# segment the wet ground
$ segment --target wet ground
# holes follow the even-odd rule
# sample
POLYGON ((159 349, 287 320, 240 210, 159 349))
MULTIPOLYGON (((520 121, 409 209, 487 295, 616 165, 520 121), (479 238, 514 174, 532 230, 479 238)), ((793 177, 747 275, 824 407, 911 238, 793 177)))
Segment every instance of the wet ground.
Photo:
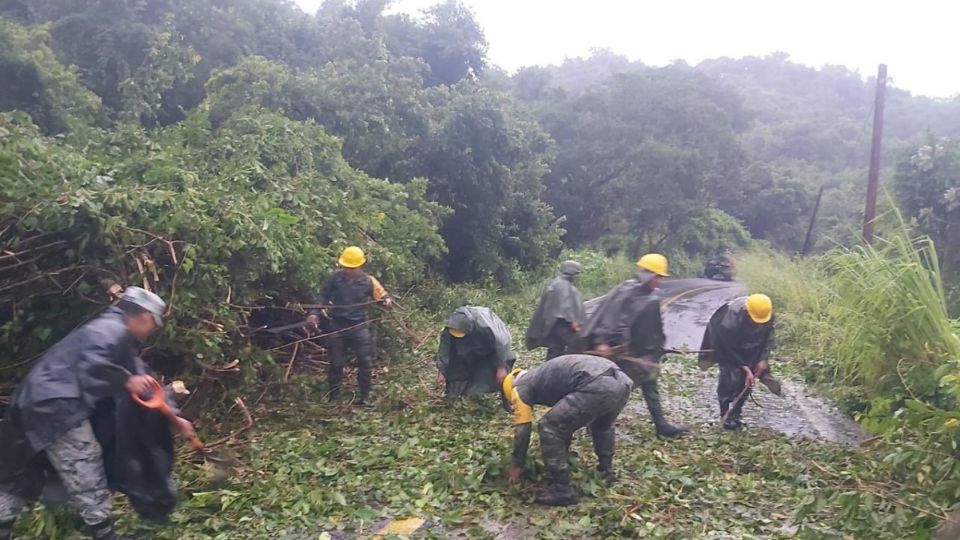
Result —
MULTIPOLYGON (((784 397, 777 397, 762 387, 755 392, 756 402, 748 403, 744 411, 744 419, 748 426, 747 430, 771 429, 792 437, 805 437, 841 444, 858 445, 864 438, 856 422, 816 396, 808 394, 802 384, 787 377, 779 376, 784 386, 784 397)), ((692 350, 699 349, 705 326, 713 312, 724 303, 744 293, 740 284, 699 279, 680 279, 667 282, 662 290, 667 348, 692 350)), ((706 372, 699 371, 694 355, 668 356, 661 379, 661 388, 667 413, 673 420, 685 423, 700 433, 721 429, 718 407, 716 403, 716 367, 706 372)), ((487 519, 470 529, 446 530, 435 520, 428 522, 419 533, 429 531, 439 536, 454 539, 485 537, 500 540, 521 540, 535 537, 537 528, 525 522, 487 519)), ((628 415, 647 421, 648 415, 641 393, 637 392, 620 417, 628 415)), ((628 440, 639 435, 618 427, 618 437, 628 440)), ((785 531, 793 526, 785 521, 785 531)))
MULTIPOLYGON (((831 405, 807 392, 803 384, 777 373, 776 361, 771 363, 773 372, 783 381, 784 397, 778 397, 761 386, 754 392, 754 399, 745 405, 743 418, 748 427, 767 428, 778 431, 790 437, 806 437, 838 443, 854 445, 859 444, 864 438, 856 422, 831 405)), ((668 348, 693 350, 699 349, 705 326, 713 312, 724 303, 744 293, 740 284, 699 279, 683 279, 668 282, 662 290, 665 308, 664 321, 668 348)), ((719 425, 719 411, 716 398, 717 367, 705 372, 699 371, 693 358, 668 357, 664 370, 666 410, 676 419, 685 422, 695 429, 717 429, 719 425)), ((632 401, 633 408, 639 413, 645 412, 642 399, 632 401)))

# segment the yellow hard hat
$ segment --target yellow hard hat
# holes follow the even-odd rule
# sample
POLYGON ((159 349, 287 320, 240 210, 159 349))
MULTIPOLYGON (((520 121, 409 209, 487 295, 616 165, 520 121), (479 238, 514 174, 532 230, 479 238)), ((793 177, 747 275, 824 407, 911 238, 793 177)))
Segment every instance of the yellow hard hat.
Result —
POLYGON ((343 250, 341 254, 338 262, 341 267, 348 268, 358 268, 362 266, 366 263, 366 258, 362 249, 356 246, 350 246, 343 250))
POLYGON ((664 255, 657 253, 650 253, 645 255, 644 255, 638 260, 637 265, 640 269, 646 270, 662 277, 668 277, 668 263, 667 259, 664 255))
POLYGON ((452 327, 448 327, 448 331, 450 335, 456 338, 461 338, 465 337, 466 333, 463 329, 456 328, 452 327))
POLYGON ((505 396, 509 398, 512 394, 513 390, 513 382, 515 375, 519 373, 524 370, 517 368, 509 373, 504 379, 502 386, 502 390, 505 396))
POLYGON ((769 322, 773 316, 772 303, 770 297, 764 294, 753 294, 747 297, 746 308, 748 313, 752 321, 758 324, 763 324, 769 322))

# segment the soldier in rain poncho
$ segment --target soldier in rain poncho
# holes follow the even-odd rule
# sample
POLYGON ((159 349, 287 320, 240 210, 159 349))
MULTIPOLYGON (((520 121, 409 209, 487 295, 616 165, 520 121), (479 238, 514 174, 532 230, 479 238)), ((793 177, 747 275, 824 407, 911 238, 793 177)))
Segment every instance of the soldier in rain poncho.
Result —
POLYGON ((581 334, 587 346, 597 354, 610 357, 640 386, 658 436, 669 438, 680 436, 688 431, 688 427, 672 425, 666 418, 662 408, 658 386, 659 362, 664 352, 665 336, 662 323, 660 298, 656 291, 662 278, 667 276, 667 259, 661 254, 647 254, 637 262, 639 269, 634 279, 623 282, 604 297, 590 317, 581 334))
POLYGON ((781 395, 781 385, 770 373, 768 362, 774 342, 774 328, 772 303, 767 295, 755 294, 748 297, 738 298, 722 306, 713 314, 706 329, 701 347, 700 368, 706 370, 715 363, 719 365, 720 372, 717 391, 721 415, 724 419, 724 429, 735 430, 743 427, 741 417, 743 405, 750 395, 754 380, 762 382, 776 394, 781 395))
POLYGON ((547 348, 546 360, 576 351, 578 347, 578 334, 582 329, 584 318, 582 298, 574 283, 581 271, 580 265, 574 261, 565 261, 560 266, 560 274, 546 289, 542 295, 525 337, 525 344, 528 350, 543 347, 547 348))
MULTIPOLYGON (((158 296, 141 288, 129 287, 117 304, 71 333, 45 353, 19 385, 0 428, 0 540, 10 540, 14 521, 25 507, 39 498, 46 484, 60 484, 95 540, 121 540, 127 538, 114 532, 110 472, 132 472, 122 466, 136 455, 148 454, 166 473, 174 458, 168 425, 162 423, 157 427, 167 433, 139 441, 140 445, 155 443, 159 445, 139 452, 109 452, 126 433, 117 433, 106 441, 103 436, 110 432, 111 415, 99 414, 105 410, 120 409, 132 393, 146 396, 153 390, 147 366, 138 356, 143 342, 163 324, 162 317, 167 305, 158 296), (115 460, 104 461, 112 455, 115 460)), ((134 469, 133 476, 111 479, 121 484, 115 487, 148 502, 152 493, 161 496, 152 500, 154 518, 170 513, 176 500, 167 477, 151 477, 153 485, 128 482, 146 477, 134 469)), ((181 433, 191 437, 194 427, 186 420, 178 417, 176 424, 181 433)), ((137 430, 140 425, 118 424, 121 429, 137 430)), ((147 461, 137 461, 138 467, 147 461)))
POLYGON ((447 397, 478 395, 489 393, 500 393, 500 384, 515 362, 516 356, 511 349, 512 339, 507 327, 499 317, 486 307, 466 306, 456 309, 450 316, 446 327, 440 337, 440 344, 436 360, 440 381, 445 384, 447 397))

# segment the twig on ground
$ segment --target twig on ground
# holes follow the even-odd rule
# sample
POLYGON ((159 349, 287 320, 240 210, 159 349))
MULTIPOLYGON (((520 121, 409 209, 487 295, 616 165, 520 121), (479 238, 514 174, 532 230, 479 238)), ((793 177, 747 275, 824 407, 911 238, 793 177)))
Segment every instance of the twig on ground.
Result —
POLYGON ((258 406, 273 383, 271 382, 267 382, 263 390, 254 403, 253 406, 255 408, 258 406))
POLYGON ((626 510, 620 522, 622 526, 630 517, 633 512, 639 507, 639 503, 634 503, 629 505, 626 510))
POLYGON ((200 367, 209 372, 220 373, 236 372, 240 371, 239 366, 239 359, 235 360, 223 366, 213 366, 204 362, 198 358, 194 357, 194 360, 200 367))
POLYGON ((232 432, 227 436, 215 442, 206 445, 206 448, 211 448, 222 445, 226 443, 255 426, 255 421, 247 408, 242 398, 238 397, 234 401, 234 405, 240 409, 246 420, 246 424, 242 427, 232 432))
POLYGON ((283 381, 284 383, 288 382, 291 371, 293 367, 295 361, 300 350, 300 343, 297 343, 294 348, 293 352, 284 374, 283 381))

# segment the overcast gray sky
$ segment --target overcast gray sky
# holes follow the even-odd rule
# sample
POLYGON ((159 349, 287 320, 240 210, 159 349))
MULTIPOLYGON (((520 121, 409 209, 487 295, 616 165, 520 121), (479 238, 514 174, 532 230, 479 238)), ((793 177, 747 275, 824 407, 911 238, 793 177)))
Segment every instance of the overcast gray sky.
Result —
MULTIPOLYGON (((568 57, 587 56, 591 48, 608 48, 631 59, 659 66, 680 58, 694 65, 707 57, 761 55, 777 51, 788 52, 794 60, 808 65, 841 64, 867 75, 874 74, 878 63, 887 63, 893 84, 917 94, 946 97, 960 93, 960 71, 957 56, 960 49, 956 27, 960 13, 960 2, 948 0, 790 0, 467 0, 485 31, 489 44, 489 60, 510 71, 525 65, 559 63, 568 57)), ((418 14, 436 0, 395 0, 391 10, 418 14)), ((313 13, 323 0, 296 0, 307 11, 313 13)))

